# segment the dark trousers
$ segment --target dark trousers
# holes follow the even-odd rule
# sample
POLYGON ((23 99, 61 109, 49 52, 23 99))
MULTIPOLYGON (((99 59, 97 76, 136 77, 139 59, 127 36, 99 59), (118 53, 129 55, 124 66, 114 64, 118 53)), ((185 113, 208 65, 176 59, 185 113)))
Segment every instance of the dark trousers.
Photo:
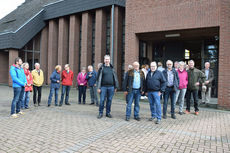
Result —
POLYGON ((187 104, 186 110, 189 112, 190 112, 190 107, 191 93, 193 95, 194 103, 195 112, 198 112, 199 111, 198 106, 198 90, 187 90, 186 104, 187 104))
POLYGON ((66 95, 65 100, 65 104, 68 104, 69 97, 69 93, 71 88, 71 86, 68 86, 62 85, 62 89, 61 96, 60 105, 64 104, 63 103, 65 93, 66 95))
POLYGON ((85 105, 86 95, 86 90, 87 86, 78 86, 79 93, 79 97, 78 102, 81 103, 81 98, 83 95, 83 102, 85 105))
POLYGON ((164 94, 163 110, 163 115, 166 115, 167 111, 167 107, 169 98, 170 96, 171 104, 171 113, 172 115, 175 114, 175 98, 176 92, 173 87, 166 87, 164 94))
POLYGON ((33 92, 34 90, 33 97, 33 101, 35 105, 38 101, 38 104, 40 104, 41 100, 41 98, 42 86, 38 87, 39 86, 33 86, 33 92), (37 91, 38 93, 38 99, 37 96, 37 91))

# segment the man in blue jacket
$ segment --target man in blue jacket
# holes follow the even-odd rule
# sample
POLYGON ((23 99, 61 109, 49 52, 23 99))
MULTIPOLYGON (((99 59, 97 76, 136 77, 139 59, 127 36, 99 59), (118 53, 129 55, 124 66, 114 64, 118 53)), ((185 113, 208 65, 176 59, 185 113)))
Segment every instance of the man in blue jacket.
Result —
POLYGON ((173 62, 170 60, 169 59, 166 63, 167 67, 168 68, 163 71, 164 78, 165 77, 167 82, 166 84, 166 88, 164 94, 163 112, 163 118, 165 119, 167 118, 167 114, 166 116, 168 102, 169 96, 171 100, 171 118, 176 119, 175 112, 175 100, 176 90, 178 90, 179 84, 179 79, 177 71, 173 68, 173 62))
POLYGON ((98 105, 97 90, 97 86, 96 82, 97 76, 97 72, 93 70, 93 66, 91 65, 88 66, 88 70, 89 72, 87 74, 86 79, 88 80, 88 84, 90 88, 91 104, 89 105, 94 105, 95 102, 97 107, 98 105))
POLYGON ((157 71, 157 66, 156 62, 152 62, 150 66, 151 71, 147 74, 145 86, 145 90, 147 93, 150 105, 151 115, 151 119, 150 117, 149 121, 153 121, 156 117, 157 118, 156 122, 154 123, 159 124, 161 120, 161 110, 160 95, 165 91, 166 85, 166 80, 162 73, 158 69, 157 71))
POLYGON ((26 86, 27 82, 25 74, 23 68, 21 68, 22 62, 21 58, 17 57, 15 60, 15 64, 11 66, 10 70, 10 74, 12 79, 13 87, 14 96, 12 101, 11 110, 11 117, 13 118, 17 118, 19 114, 24 114, 24 113, 20 111, 21 101, 22 103, 24 92, 24 87, 26 86), (16 114, 15 111, 15 106, 16 108, 16 114))

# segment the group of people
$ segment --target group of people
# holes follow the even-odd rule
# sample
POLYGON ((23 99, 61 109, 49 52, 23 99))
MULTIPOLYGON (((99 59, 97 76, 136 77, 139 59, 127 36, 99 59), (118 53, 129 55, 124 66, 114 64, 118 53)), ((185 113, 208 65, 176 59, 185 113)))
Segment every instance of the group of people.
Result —
MULTIPOLYGON (((202 102, 208 101, 210 98, 211 83, 214 77, 213 72, 210 68, 210 62, 205 62, 205 69, 201 71, 194 67, 195 64, 193 60, 188 61, 188 66, 186 71, 186 65, 183 61, 179 62, 173 66, 173 62, 169 59, 166 63, 167 67, 165 70, 160 62, 158 67, 156 62, 151 62, 150 67, 143 67, 140 70, 140 64, 134 61, 133 65, 129 65, 129 69, 125 74, 124 80, 122 84, 122 88, 126 97, 126 121, 130 120, 132 105, 134 100, 134 119, 140 121, 139 113, 140 109, 139 103, 141 95, 148 97, 151 114, 150 121, 156 120, 156 124, 160 123, 162 114, 161 107, 161 99, 163 96, 163 118, 167 119, 167 108, 169 97, 171 100, 171 117, 176 120, 175 109, 176 101, 179 101, 179 113, 180 115, 184 114, 183 110, 185 94, 187 93, 186 100, 186 114, 190 113, 190 100, 192 95, 194 103, 195 113, 197 116, 199 112, 198 105, 198 92, 200 85, 202 88, 202 102)), ((91 105, 99 106, 99 113, 97 117, 99 119, 103 117, 103 110, 106 109, 106 117, 112 118, 111 111, 112 100, 114 94, 119 88, 119 84, 116 72, 110 62, 110 55, 104 55, 104 63, 98 64, 98 73, 94 70, 92 65, 88 65, 88 72, 86 72, 86 67, 82 67, 77 76, 77 87, 79 92, 78 97, 78 103, 86 104, 86 91, 88 85, 90 89, 91 105), (98 102, 97 92, 100 96, 100 102, 98 102)), ((11 116, 15 118, 24 113, 19 109, 28 109, 28 107, 30 92, 34 91, 33 100, 35 107, 40 106, 41 98, 42 85, 44 81, 44 76, 39 63, 35 63, 35 69, 30 73, 28 63, 22 63, 21 58, 15 58, 15 64, 11 66, 10 72, 13 82, 14 96, 11 107, 11 116)), ((64 68, 65 70, 61 72, 62 67, 58 64, 50 77, 50 91, 48 101, 48 107, 52 106, 51 105, 53 94, 55 95, 55 106, 62 106, 65 97, 65 104, 70 106, 69 99, 69 94, 73 81, 74 75, 70 68, 69 64, 66 64, 64 68), (62 85, 61 94, 61 99, 58 105, 58 92, 61 85, 62 85)))
POLYGON ((126 110, 126 121, 130 120, 132 104, 134 100, 134 119, 138 121, 140 120, 139 113, 140 108, 139 103, 140 97, 145 94, 148 98, 150 106, 151 116, 149 121, 152 121, 156 119, 155 123, 159 124, 162 118, 161 99, 163 96, 163 118, 166 119, 167 117, 167 111, 168 101, 170 97, 171 103, 171 118, 176 119, 175 111, 175 107, 177 100, 179 104, 179 114, 181 115, 190 113, 190 109, 191 97, 193 97, 194 106, 195 110, 195 115, 199 115, 198 100, 198 93, 200 86, 202 89, 202 103, 209 102, 210 98, 211 88, 212 82, 214 78, 213 70, 210 67, 210 63, 208 62, 205 63, 205 68, 201 71, 194 67, 195 63, 193 60, 188 61, 188 67, 184 61, 179 62, 175 62, 173 68, 173 63, 170 59, 166 63, 167 68, 165 70, 162 66, 162 63, 158 63, 158 69, 156 62, 151 62, 149 71, 148 69, 139 69, 140 66, 138 62, 133 62, 133 67, 130 65, 128 70, 125 75, 123 86, 124 93, 126 96, 127 105, 126 110), (185 112, 183 111, 185 95, 186 95, 186 108, 185 112), (147 75, 145 75, 145 71, 147 71, 147 75))

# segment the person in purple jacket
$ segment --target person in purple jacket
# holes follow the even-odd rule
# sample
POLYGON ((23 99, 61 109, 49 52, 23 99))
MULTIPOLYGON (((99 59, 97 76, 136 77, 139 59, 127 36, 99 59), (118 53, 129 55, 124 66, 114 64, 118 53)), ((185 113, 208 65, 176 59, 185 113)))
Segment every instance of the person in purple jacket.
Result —
POLYGON ((78 103, 81 104, 81 98, 83 95, 83 104, 87 103, 86 102, 86 92, 87 84, 87 80, 86 75, 87 77, 86 69, 87 68, 83 67, 82 66, 81 71, 78 75, 77 78, 77 83, 79 92, 79 96, 78 103))
POLYGON ((179 114, 182 115, 184 114, 183 110, 184 104, 184 100, 187 89, 188 79, 188 75, 186 70, 185 69, 185 64, 182 60, 180 63, 179 61, 179 69, 177 70, 180 82, 179 83, 179 87, 177 91, 176 92, 176 96, 175 101, 177 101, 178 99, 179 105, 179 114))

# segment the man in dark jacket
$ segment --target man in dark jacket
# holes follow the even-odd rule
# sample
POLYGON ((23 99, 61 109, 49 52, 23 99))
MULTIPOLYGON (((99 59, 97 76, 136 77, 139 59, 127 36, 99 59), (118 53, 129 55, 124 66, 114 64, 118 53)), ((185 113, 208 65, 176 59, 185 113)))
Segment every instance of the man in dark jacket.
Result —
POLYGON ((165 78, 162 73, 158 69, 157 71, 157 66, 156 62, 152 62, 150 66, 151 70, 152 71, 148 72, 145 83, 145 90, 147 93, 150 105, 151 114, 151 118, 148 120, 152 121, 156 118, 157 118, 156 122, 154 123, 159 124, 161 120, 161 109, 160 96, 165 90, 166 86, 166 82, 165 78))
POLYGON ((176 119, 175 112, 175 100, 176 90, 178 89, 179 85, 179 79, 177 71, 174 69, 173 68, 173 62, 170 60, 169 59, 166 63, 167 67, 168 68, 163 71, 163 74, 167 82, 166 84, 166 88, 164 94, 163 112, 163 118, 166 119, 167 117, 166 112, 167 114, 167 110, 168 100, 170 96, 171 102, 171 118, 176 119))
POLYGON ((199 70, 194 67, 195 64, 193 60, 190 60, 188 63, 189 67, 188 74, 188 82, 187 93, 186 104, 187 102, 186 114, 189 114, 190 112, 190 104, 191 94, 193 94, 194 102, 195 113, 196 115, 200 114, 197 112, 199 112, 198 105, 198 94, 199 86, 204 83, 205 79, 205 76, 203 72, 199 70))
POLYGON ((214 79, 214 73, 212 69, 210 69, 210 64, 211 63, 207 62, 205 64, 205 69, 202 70, 202 71, 205 75, 206 79, 205 77, 205 81, 202 85, 202 104, 209 103, 210 99, 212 84, 212 83, 214 79))
POLYGON ((138 62, 134 62, 133 65, 134 69, 129 70, 126 75, 124 82, 123 89, 125 91, 125 95, 128 95, 127 101, 126 112, 126 121, 130 121, 131 111, 133 101, 134 99, 134 119, 138 121, 140 121, 139 112, 140 107, 139 106, 139 102, 141 94, 141 93, 144 94, 144 88, 143 90, 144 85, 145 77, 144 73, 139 69, 140 66, 138 62))
POLYGON ((90 88, 91 104, 92 105, 94 105, 95 102, 97 107, 98 105, 97 90, 96 84, 97 72, 93 70, 93 66, 91 65, 88 66, 88 70, 89 72, 87 74, 86 79, 88 80, 88 84, 90 88))
POLYGON ((98 83, 98 93, 100 93, 100 102, 98 119, 102 118, 103 114, 104 104, 105 99, 107 99, 106 104, 106 117, 112 118, 112 115, 110 114, 111 110, 112 99, 114 94, 114 92, 116 92, 119 86, 118 79, 115 71, 113 67, 110 63, 110 57, 109 55, 105 55, 104 58, 104 63, 101 67, 98 72, 98 79, 97 77, 98 83))

